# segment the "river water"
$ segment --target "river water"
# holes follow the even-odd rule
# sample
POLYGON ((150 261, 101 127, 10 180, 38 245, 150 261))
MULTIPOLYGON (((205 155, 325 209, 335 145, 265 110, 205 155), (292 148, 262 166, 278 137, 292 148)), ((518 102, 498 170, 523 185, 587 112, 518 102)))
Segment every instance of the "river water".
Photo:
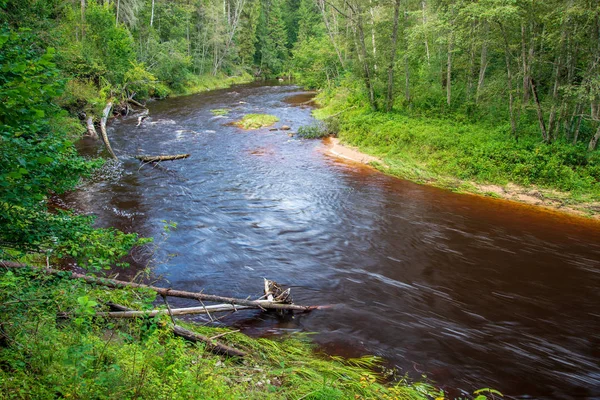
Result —
MULTIPOLYGON (((298 139, 283 131, 244 131, 227 124, 250 112, 274 114, 293 130, 312 122, 311 109, 302 104, 308 97, 294 86, 256 84, 151 103, 150 116, 138 129, 135 118, 116 119, 108 129, 114 150, 124 161, 108 178, 87 184, 82 190, 64 196, 68 206, 97 216, 99 226, 112 226, 157 238, 157 248, 151 258, 147 253, 133 255, 133 272, 149 264, 166 285, 181 289, 241 297, 260 295, 264 276, 291 288, 296 304, 335 304, 334 308, 282 320, 255 312, 234 314, 221 321, 253 335, 270 336, 298 331, 318 332, 313 338, 326 352, 348 356, 376 354, 417 380, 423 374, 454 394, 489 386, 518 398, 600 398, 600 224, 563 216, 499 200, 457 194, 388 177, 366 167, 340 161, 325 154, 322 142, 298 139), (191 153, 190 159, 162 163, 158 166, 142 165, 130 157, 139 154, 170 154, 191 153), (177 229, 162 238, 164 220, 177 222, 177 229), (227 117, 214 117, 210 109, 231 108, 227 117)), ((101 149, 95 143, 83 142, 79 145, 84 154, 97 154, 101 149)), ((174 305, 191 305, 182 300, 174 305)))

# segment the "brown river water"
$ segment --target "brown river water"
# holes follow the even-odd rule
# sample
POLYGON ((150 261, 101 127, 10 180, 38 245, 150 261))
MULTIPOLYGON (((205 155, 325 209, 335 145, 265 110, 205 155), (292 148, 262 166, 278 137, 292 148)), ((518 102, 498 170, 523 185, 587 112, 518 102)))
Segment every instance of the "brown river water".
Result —
MULTIPOLYGON (((123 162, 109 170, 104 177, 63 198, 67 206, 98 216, 98 226, 111 226, 157 238, 156 253, 138 252, 132 258, 133 272, 149 264, 155 274, 164 277, 162 284, 181 289, 241 297, 260 295, 264 276, 291 288, 296 304, 335 304, 334 308, 282 320, 259 312, 240 312, 221 321, 255 336, 275 336, 299 331, 316 333, 313 337, 325 352, 350 356, 376 354, 417 380, 424 374, 439 386, 457 395, 490 386, 516 398, 600 398, 600 224, 503 201, 453 193, 389 177, 366 167, 342 162, 325 154, 321 141, 297 139, 282 131, 243 131, 227 124, 250 112, 274 114, 293 130, 312 122, 311 109, 301 104, 309 98, 298 87, 274 84, 255 84, 150 103, 150 117, 137 129, 135 117, 116 119, 109 127, 112 146, 123 162), (192 153, 189 159, 142 166, 131 156, 139 154, 171 154, 192 153), (161 240, 164 221, 176 221, 178 228, 161 240), (214 117, 210 109, 231 108, 228 117, 214 117)), ((79 150, 93 156, 103 150, 95 143, 83 141, 79 150)), ((191 305, 180 299, 174 305, 191 305)))

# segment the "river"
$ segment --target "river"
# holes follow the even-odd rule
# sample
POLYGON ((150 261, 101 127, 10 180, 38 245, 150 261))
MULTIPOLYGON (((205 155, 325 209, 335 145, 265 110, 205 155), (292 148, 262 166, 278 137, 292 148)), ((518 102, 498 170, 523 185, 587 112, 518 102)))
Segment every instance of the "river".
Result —
MULTIPOLYGON (((298 87, 275 84, 249 84, 222 90, 150 103, 150 117, 137 129, 135 118, 116 119, 109 128, 112 146, 124 162, 103 179, 91 182, 64 197, 67 206, 98 217, 98 226, 111 226, 157 238, 155 253, 139 252, 132 256, 132 272, 149 265, 155 274, 164 277, 163 283, 180 289, 243 297, 260 294, 265 276, 291 288, 296 304, 336 304, 334 308, 282 320, 255 312, 235 314, 221 321, 253 335, 270 336, 299 331, 318 333, 312 337, 328 353, 350 356, 376 354, 417 380, 423 374, 454 394, 490 386, 516 398, 600 398, 600 224, 499 200, 454 193, 389 177, 363 166, 342 162, 325 154, 323 144, 317 140, 301 140, 283 131, 244 131, 227 124, 250 112, 274 114, 293 130, 312 121, 310 108, 300 104, 308 98, 298 87), (140 154, 170 154, 191 153, 190 159, 143 166, 129 156, 140 154), (178 228, 162 239, 164 220, 177 222, 178 228), (213 116, 210 109, 231 108, 228 117, 213 116)), ((83 154, 96 155, 102 150, 97 144, 84 140, 79 146, 83 154)))

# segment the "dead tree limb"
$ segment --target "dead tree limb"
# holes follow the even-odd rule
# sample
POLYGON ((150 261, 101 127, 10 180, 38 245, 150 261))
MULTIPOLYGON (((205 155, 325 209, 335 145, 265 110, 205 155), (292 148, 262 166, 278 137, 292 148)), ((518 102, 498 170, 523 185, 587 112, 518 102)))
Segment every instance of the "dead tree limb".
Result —
POLYGON ((142 109, 147 109, 147 107, 143 104, 131 98, 128 98, 127 101, 128 102, 139 107, 144 108, 142 109))
POLYGON ((180 154, 176 155, 165 155, 153 156, 143 155, 135 156, 135 158, 143 162, 149 163, 152 162, 156 162, 173 160, 184 159, 190 157, 190 154, 180 154))
POLYGON ((175 316, 181 315, 204 314, 219 312, 226 312, 250 309, 259 309, 259 306, 236 306, 232 304, 220 304, 218 305, 182 308, 172 308, 170 311, 166 309, 158 309, 147 311, 126 311, 104 312, 95 313, 100 317, 118 318, 116 319, 126 318, 149 317, 154 317, 158 315, 167 314, 175 316))
POLYGON ((88 117, 86 122, 87 132, 87 136, 88 136, 94 139, 98 139, 99 137, 95 128, 92 117, 88 117))
POLYGON ((0 266, 11 268, 25 268, 29 267, 41 272, 52 274, 61 274, 74 279, 81 279, 90 284, 95 284, 113 288, 124 288, 126 287, 150 289, 161 295, 207 301, 256 307, 266 309, 301 311, 305 312, 320 309, 328 308, 330 306, 304 306, 292 304, 286 304, 261 300, 260 301, 227 297, 195 292, 190 292, 158 287, 131 282, 122 281, 105 278, 100 278, 68 271, 62 271, 50 268, 39 268, 31 267, 25 264, 6 261, 0 261, 0 266))
POLYGON ((248 353, 234 348, 215 341, 208 337, 201 335, 190 330, 184 328, 178 325, 172 325, 172 329, 174 334, 192 342, 201 342, 205 343, 207 349, 212 352, 218 354, 223 354, 232 357, 246 357, 248 353))
POLYGON ((118 160, 118 158, 113 151, 109 141, 106 129, 106 125, 108 117, 112 108, 112 102, 108 102, 103 112, 103 115, 100 122, 100 126, 101 130, 102 138, 109 152, 114 159, 118 160))
MULTIPOLYGON (((174 323, 170 325, 170 327, 174 334, 187 340, 193 342, 202 342, 206 344, 206 349, 213 353, 226 355, 232 357, 243 357, 247 356, 247 353, 241 350, 223 344, 214 340, 218 337, 223 336, 223 334, 210 338, 192 331, 184 328, 174 323)), ((109 303, 110 308, 122 310, 125 312, 135 312, 134 310, 118 304, 113 303, 109 303)), ((97 316, 100 316, 106 313, 98 313, 97 316)))

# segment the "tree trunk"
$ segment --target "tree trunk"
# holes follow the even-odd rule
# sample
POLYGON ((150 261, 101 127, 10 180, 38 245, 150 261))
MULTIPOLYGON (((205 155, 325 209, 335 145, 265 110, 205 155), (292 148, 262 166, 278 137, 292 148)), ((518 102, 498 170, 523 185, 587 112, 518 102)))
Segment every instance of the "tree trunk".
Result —
POLYGON ((120 5, 120 0, 117 0, 116 11, 116 15, 115 26, 118 26, 119 17, 120 5))
POLYGON ((155 4, 155 0, 152 0, 151 7, 151 12, 150 27, 154 26, 153 25, 154 16, 155 4))
POLYGON ((86 0, 81 0, 81 40, 83 40, 85 31, 85 16, 86 4, 86 0))
POLYGON ((544 119, 543 112, 539 99, 536 87, 534 83, 533 78, 530 77, 530 81, 531 89, 536 106, 538 120, 540 128, 544 142, 549 143, 549 138, 544 119))
POLYGON ((374 71, 377 71, 377 53, 376 49, 375 28, 375 20, 374 22, 375 17, 373 8, 372 4, 372 0, 369 0, 369 3, 370 7, 369 7, 371 19, 370 21, 371 25, 372 50, 374 63, 374 71))
POLYGON ((482 44, 480 60, 480 66, 477 86, 475 99, 477 104, 479 103, 481 91, 482 90, 485 78, 485 75, 488 63, 487 58, 487 42, 488 24, 489 23, 485 22, 485 35, 484 40, 482 44))
POLYGON ((393 97, 394 75, 394 67, 397 48, 398 29, 399 23, 399 11, 401 0, 396 0, 394 7, 394 15, 392 37, 390 62, 388 68, 388 83, 387 92, 386 111, 389 112, 393 109, 393 97))
POLYGON ((94 126, 93 119, 92 117, 88 117, 87 122, 86 120, 87 134, 88 136, 94 139, 98 139, 99 138, 96 130, 94 126))
POLYGON ((598 142, 600 139, 600 124, 595 134, 590 141, 588 146, 588 150, 591 151, 595 150, 598 142))
POLYGON ((500 23, 501 33, 504 38, 505 50, 505 61, 507 72, 507 79, 509 98, 509 115, 512 135, 516 138, 517 137, 516 128, 516 120, 514 112, 514 98, 512 80, 512 72, 510 64, 510 49, 506 32, 502 24, 500 23))
POLYGON ((448 41, 447 62, 446 90, 447 100, 447 105, 450 106, 451 104, 451 82, 452 62, 453 40, 453 31, 451 30, 448 41))
POLYGON ((378 109, 376 101, 375 96, 371 73, 368 58, 365 42, 365 37, 364 33, 362 15, 362 11, 358 5, 357 8, 357 27, 359 39, 360 49, 362 53, 364 74, 365 83, 368 91, 371 108, 375 111, 378 109))
POLYGON ((106 147, 110 154, 114 159, 118 160, 118 158, 115 154, 110 144, 106 129, 106 125, 108 117, 112 108, 112 102, 108 102, 103 112, 103 115, 100 122, 101 135, 106 147))
POLYGON ((223 312, 234 312, 239 310, 260 309, 260 306, 246 306, 227 304, 222 304, 218 305, 213 305, 197 307, 166 309, 162 309, 147 311, 139 311, 133 310, 113 312, 100 312, 96 313, 96 316, 120 319, 128 318, 153 317, 164 314, 173 316, 186 315, 209 314, 223 312))
POLYGON ((476 29, 476 25, 474 21, 471 25, 471 31, 470 29, 471 36, 469 54, 469 63, 467 83, 467 100, 471 101, 473 97, 473 82, 475 71, 475 48, 474 39, 476 29))
POLYGON ((529 80, 527 74, 527 59, 526 55, 525 36, 525 28, 524 23, 521 23, 521 54, 522 64, 523 86, 523 105, 525 105, 528 99, 528 95, 529 91, 528 90, 529 85, 528 82, 529 80))
POLYGON ((427 33, 425 29, 426 23, 427 23, 426 16, 426 4, 425 0, 422 0, 421 4, 422 8, 422 22, 424 29, 424 35, 425 39, 424 41, 426 53, 426 55, 428 66, 430 63, 430 53, 429 49, 427 33))

